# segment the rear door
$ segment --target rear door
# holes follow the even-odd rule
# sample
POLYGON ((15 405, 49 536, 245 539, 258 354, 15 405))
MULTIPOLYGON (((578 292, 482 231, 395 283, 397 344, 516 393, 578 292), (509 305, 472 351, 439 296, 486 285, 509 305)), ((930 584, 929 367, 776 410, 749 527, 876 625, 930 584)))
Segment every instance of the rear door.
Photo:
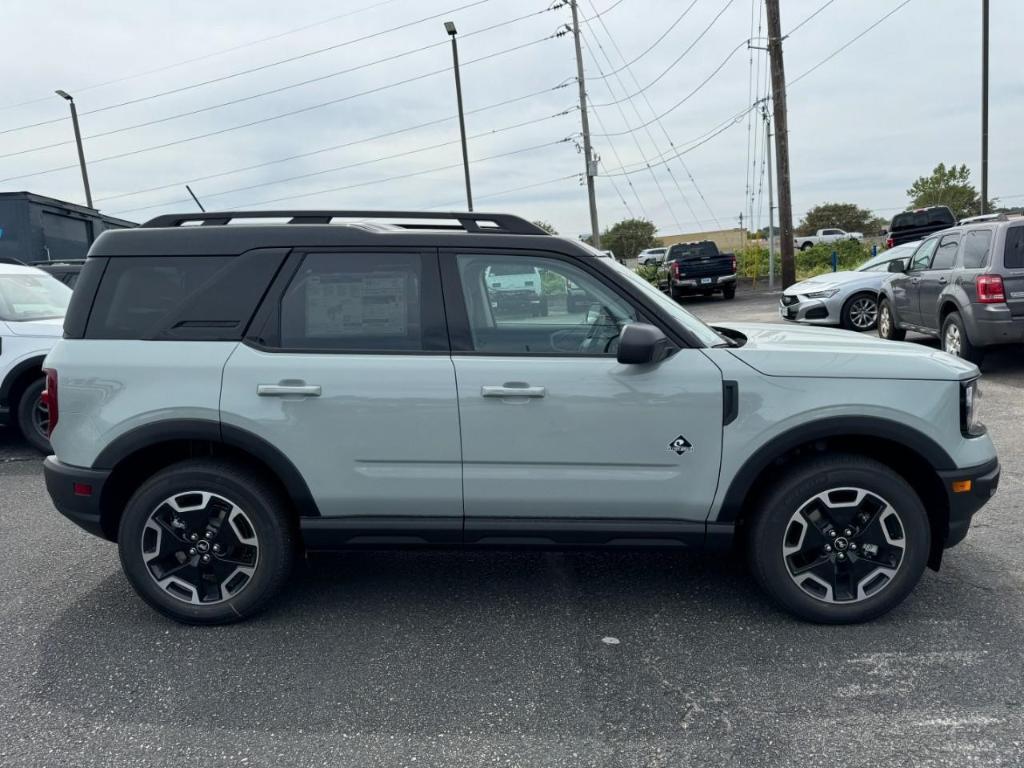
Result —
MULTIPOLYGON (((721 374, 700 349, 681 349, 659 365, 620 365, 616 359, 617 340, 624 324, 645 319, 641 310, 580 260, 513 250, 479 251, 442 251, 446 303, 457 375, 464 463, 464 485, 467 541, 514 536, 572 535, 622 519, 683 525, 700 536, 717 486, 721 447, 723 393, 721 374), (534 265, 541 273, 550 311, 546 317, 533 317, 528 311, 497 308, 485 275, 495 268, 510 269, 517 264, 534 265), (587 293, 587 310, 581 314, 566 313, 562 297, 568 281, 587 293)), ((642 527, 623 528, 623 537, 637 537, 642 527)))
POLYGON ((917 289, 919 300, 920 324, 924 327, 938 331, 939 319, 939 298, 950 282, 956 262, 961 237, 960 233, 950 233, 939 238, 938 244, 929 267, 921 272, 917 289))
POLYGON ((894 307, 899 322, 921 325, 919 297, 918 291, 922 274, 931 266, 931 261, 938 244, 938 237, 927 239, 920 245, 911 258, 906 272, 902 274, 894 274, 890 284, 893 293, 894 307))
POLYGON ((365 530, 422 527, 448 532, 453 540, 461 538, 462 512, 461 459, 455 380, 445 329, 436 252, 430 249, 336 249, 292 253, 257 315, 245 342, 237 347, 224 369, 221 405, 222 425, 247 431, 277 447, 301 473, 323 517, 346 518, 345 523, 365 530))

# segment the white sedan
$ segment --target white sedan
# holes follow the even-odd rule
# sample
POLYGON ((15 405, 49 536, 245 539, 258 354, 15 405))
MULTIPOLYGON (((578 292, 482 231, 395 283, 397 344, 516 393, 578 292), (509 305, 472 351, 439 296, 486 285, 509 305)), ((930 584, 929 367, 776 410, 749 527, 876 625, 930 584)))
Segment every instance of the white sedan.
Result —
POLYGON ((826 273, 795 284, 786 289, 780 301, 780 314, 783 319, 794 322, 821 325, 838 325, 848 330, 865 331, 876 328, 878 313, 877 295, 882 283, 889 276, 891 263, 899 260, 905 264, 921 242, 914 242, 901 245, 879 253, 853 271, 826 273))

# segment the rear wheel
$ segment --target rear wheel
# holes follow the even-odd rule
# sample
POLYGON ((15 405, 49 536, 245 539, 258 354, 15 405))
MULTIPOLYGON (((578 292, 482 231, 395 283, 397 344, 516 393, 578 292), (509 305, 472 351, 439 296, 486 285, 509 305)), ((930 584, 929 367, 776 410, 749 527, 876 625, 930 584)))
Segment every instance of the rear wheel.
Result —
POLYGON ((732 286, 727 286, 723 288, 723 299, 727 300, 731 300, 735 298, 736 288, 733 284, 732 286))
POLYGON ((841 324, 844 329, 857 331, 867 331, 875 328, 878 321, 878 301, 875 295, 868 293, 861 293, 851 297, 844 303, 841 313, 841 324))
POLYGON ((30 384, 22 393, 17 404, 17 423, 24 438, 31 446, 44 453, 49 453, 51 449, 48 433, 49 417, 47 408, 42 399, 42 394, 45 388, 45 379, 38 379, 30 384))
POLYGON ((879 301, 878 310, 877 332, 880 338, 891 340, 900 341, 904 340, 907 332, 896 327, 896 321, 890 304, 887 299, 883 298, 879 301))
POLYGON ((948 353, 978 365, 983 359, 983 350, 971 343, 959 313, 954 311, 949 313, 943 322, 941 334, 942 349, 948 353))
POLYGON ((223 460, 201 459, 179 462, 159 472, 144 483, 129 500, 119 526, 118 544, 123 569, 134 589, 151 607, 181 622, 196 624, 222 624, 245 619, 263 609, 286 581, 294 559, 295 538, 285 514, 283 498, 258 473, 246 467, 223 460))
POLYGON ((748 544, 752 572, 763 589, 786 610, 802 619, 822 623, 841 624, 865 621, 884 614, 900 603, 914 589, 926 565, 930 546, 930 525, 922 502, 905 480, 883 464, 860 456, 839 454, 803 461, 786 472, 763 499, 752 526, 748 544))

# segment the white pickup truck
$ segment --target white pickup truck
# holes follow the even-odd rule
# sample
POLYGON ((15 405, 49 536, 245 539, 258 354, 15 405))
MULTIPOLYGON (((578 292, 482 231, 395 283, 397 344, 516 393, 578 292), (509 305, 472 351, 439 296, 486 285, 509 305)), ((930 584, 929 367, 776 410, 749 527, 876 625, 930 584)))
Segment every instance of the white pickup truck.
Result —
POLYGON ((830 243, 842 240, 861 240, 864 234, 857 232, 849 232, 836 228, 818 229, 815 235, 803 236, 799 236, 795 238, 795 244, 801 250, 805 250, 817 244, 824 243, 830 243))

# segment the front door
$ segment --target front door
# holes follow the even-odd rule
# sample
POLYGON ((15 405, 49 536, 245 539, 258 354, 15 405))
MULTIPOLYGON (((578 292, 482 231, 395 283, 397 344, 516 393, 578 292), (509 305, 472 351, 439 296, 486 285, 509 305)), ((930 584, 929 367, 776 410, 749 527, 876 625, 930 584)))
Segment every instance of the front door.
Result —
POLYGON ((467 541, 514 537, 517 531, 536 538, 544 530, 556 541, 561 527, 574 534, 626 519, 624 539, 658 523, 687 522, 701 532, 717 487, 722 434, 722 384, 720 372, 699 349, 681 349, 659 365, 620 365, 616 359, 617 338, 626 322, 650 320, 595 271, 570 258, 515 252, 451 252, 441 254, 457 381, 462 439, 467 541), (491 274, 537 273, 542 284, 544 313, 503 303, 490 278, 491 274))
POLYGON ((895 314, 900 322, 916 325, 921 325, 919 294, 919 287, 922 275, 929 267, 938 243, 937 237, 925 241, 914 253, 910 260, 907 270, 904 274, 895 274, 890 283, 893 294, 895 314))
POLYGON ((238 346, 227 362, 223 375, 221 415, 224 426, 249 432, 276 447, 299 471, 323 517, 348 518, 369 526, 374 520, 397 528, 427 525, 436 531, 447 526, 455 540, 461 538, 462 514, 461 458, 455 378, 445 330, 436 251, 335 250, 291 255, 277 282, 254 323, 253 338, 238 346))

